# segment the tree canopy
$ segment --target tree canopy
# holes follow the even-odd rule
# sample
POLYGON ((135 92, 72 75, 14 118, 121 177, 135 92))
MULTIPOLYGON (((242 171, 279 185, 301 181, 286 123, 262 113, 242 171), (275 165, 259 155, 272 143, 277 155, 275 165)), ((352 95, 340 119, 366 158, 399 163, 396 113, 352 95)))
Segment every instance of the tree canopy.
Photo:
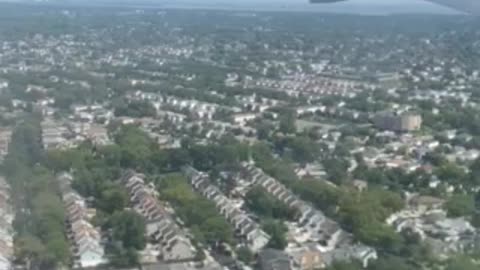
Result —
POLYGON ((141 101, 133 101, 129 102, 121 101, 114 105, 114 112, 115 116, 120 117, 125 116, 137 118, 148 117, 155 117, 157 113, 156 109, 153 106, 151 102, 141 101))
POLYGON ((55 269, 59 267, 69 265, 71 258, 69 246, 65 230, 65 211, 63 203, 60 197, 56 180, 52 172, 39 164, 44 154, 41 142, 41 131, 38 119, 34 118, 28 118, 17 126, 14 130, 8 153, 5 159, 3 170, 12 189, 11 193, 15 207, 17 211, 14 221, 16 254, 18 259, 24 262, 29 261, 33 267, 40 269, 55 269))
POLYGON ((282 250, 287 246, 288 242, 286 238, 286 236, 288 229, 284 223, 282 221, 278 220, 269 219, 264 221, 262 225, 263 230, 268 234, 271 236, 270 240, 267 246, 271 248, 276 249, 282 250))
POLYGON ((445 205, 447 212, 450 217, 454 217, 471 216, 475 211, 475 202, 473 197, 474 196, 457 194, 449 198, 445 205))
POLYGON ((194 192, 184 176, 180 174, 170 174, 157 180, 157 186, 162 198, 167 201, 171 202, 176 211, 177 215, 190 227, 197 241, 202 242, 206 244, 210 244, 219 242, 234 243, 233 230, 226 220, 221 216, 213 203, 207 199, 194 192))
POLYGON ((145 222, 142 216, 132 211, 121 211, 113 214, 108 222, 108 226, 112 229, 113 242, 120 242, 125 250, 133 249, 140 250, 144 248, 146 244, 145 233, 145 222))
POLYGON ((245 202, 248 208, 258 215, 264 218, 270 218, 284 220, 295 220, 297 213, 282 202, 278 200, 268 193, 260 186, 255 186, 246 194, 245 198, 245 202))

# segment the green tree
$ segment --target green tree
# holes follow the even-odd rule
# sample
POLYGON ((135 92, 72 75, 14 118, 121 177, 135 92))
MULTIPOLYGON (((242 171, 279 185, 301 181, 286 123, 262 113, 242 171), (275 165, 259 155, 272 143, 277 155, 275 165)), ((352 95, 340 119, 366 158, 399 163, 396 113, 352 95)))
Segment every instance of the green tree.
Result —
POLYGON ((447 264, 446 270, 478 270, 480 266, 479 264, 474 262, 471 258, 464 256, 457 256, 457 257, 450 259, 448 263, 447 264))
POLYGON ((452 217, 456 217, 469 216, 473 214, 475 210, 475 202, 473 197, 469 195, 465 195, 457 194, 458 195, 454 195, 446 202, 445 207, 449 216, 452 217))
POLYGON ((304 181, 297 181, 292 184, 292 190, 296 193, 303 199, 312 203, 317 207, 326 213, 330 215, 331 214, 333 215, 336 211, 340 196, 340 191, 330 185, 329 185, 324 182, 312 180, 306 180, 304 181))
POLYGON ((295 117, 295 115, 291 112, 290 112, 280 117, 279 130, 284 133, 287 134, 291 134, 296 132, 295 117))
POLYGON ((398 195, 388 191, 378 189, 375 189, 360 193, 353 191, 347 192, 341 195, 339 202, 339 214, 341 223, 349 230, 353 232, 356 238, 365 243, 393 252, 398 252, 403 244, 403 239, 390 227, 384 224, 384 220, 393 213, 403 208, 404 204, 402 198, 398 195))
POLYGON ((326 270, 360 270, 364 268, 357 262, 336 261, 326 268, 326 270))
POLYGON ((64 231, 53 232, 48 234, 48 238, 45 243, 46 243, 46 248, 49 252, 49 257, 53 258, 57 265, 68 265, 70 262, 70 246, 68 242, 65 238, 64 231))
POLYGON ((125 248, 121 242, 112 242, 107 245, 106 248, 107 251, 110 256, 110 264, 116 267, 120 267, 122 268, 136 266, 139 264, 138 251, 134 248, 125 248))
POLYGON ((239 248, 238 248, 236 252, 237 254, 237 258, 241 261, 247 264, 251 264, 254 259, 254 256, 250 250, 249 248, 243 246, 239 248))
POLYGON ((259 123, 257 127, 257 136, 259 140, 266 140, 270 138, 271 131, 275 129, 274 128, 271 124, 265 123, 259 123))
POLYGON ((379 260, 374 261, 369 265, 367 269, 370 270, 382 270, 386 269, 397 270, 412 270, 419 269, 419 268, 414 266, 414 265, 409 264, 406 260, 400 257, 390 256, 384 256, 377 259, 379 260))
POLYGON ((12 140, 9 145, 9 149, 11 149, 6 157, 4 169, 8 176, 17 172, 15 164, 24 164, 30 166, 32 166, 41 161, 44 154, 41 139, 41 129, 39 120, 33 117, 27 119, 15 128, 12 135, 12 140))
POLYGON ((46 263, 42 261, 45 260, 46 248, 42 242, 39 238, 33 235, 25 234, 15 239, 15 255, 20 261, 24 262, 28 262, 33 265, 43 265, 46 263))
POLYGON ((280 201, 275 198, 264 190, 259 186, 255 186, 246 194, 245 198, 245 202, 248 208, 257 214, 263 217, 267 218, 271 218, 285 220, 292 220, 296 218, 296 211, 290 209, 287 205, 280 201))
POLYGON ((160 193, 163 198, 171 203, 175 209, 177 213, 187 226, 191 227, 192 232, 198 242, 207 243, 214 243, 221 242, 234 243, 233 229, 222 216, 220 216, 214 204, 193 191, 186 178, 180 174, 170 174, 157 180, 157 186, 160 193))
POLYGON ((119 102, 114 105, 114 114, 118 117, 125 116, 137 118, 146 117, 156 117, 156 110, 150 102, 142 101, 132 101, 130 102, 119 102))
POLYGON ((437 166, 441 166, 447 163, 448 162, 444 156, 440 153, 436 152, 429 152, 422 158, 426 161, 431 163, 432 165, 437 166))
POLYGON ((328 176, 329 180, 337 184, 341 184, 345 182, 348 178, 348 175, 347 170, 349 166, 349 164, 347 160, 342 158, 335 158, 331 157, 323 160, 323 164, 328 176))
POLYGON ((132 211, 122 211, 116 213, 112 215, 108 223, 112 230, 113 241, 116 242, 116 241, 120 242, 125 249, 133 249, 140 250, 144 248, 146 244, 145 233, 145 222, 142 216, 132 211))
POLYGON ((472 218, 471 222, 474 227, 478 229, 480 229, 480 213, 475 213, 472 218))
POLYGON ((147 134, 138 128, 134 126, 123 126, 115 133, 115 140, 121 148, 121 166, 125 168, 137 168, 141 169, 146 170, 151 168, 150 159, 155 152, 155 149, 158 149, 157 145, 154 142, 147 134))
POLYGON ((463 181, 467 175, 466 174, 465 170, 460 167, 459 166, 452 163, 446 163, 439 167, 436 171, 436 173, 441 180, 447 181, 451 183, 457 183, 463 181))
POLYGON ((307 137, 297 137, 288 139, 286 145, 292 152, 292 158, 296 161, 303 164, 314 161, 316 159, 317 159, 320 152, 319 147, 312 140, 307 137))
MULTIPOLYGON (((210 217, 203 221, 200 227, 207 243, 213 243, 221 241, 221 242, 232 243, 234 242, 232 235, 233 234, 232 229, 228 223, 227 224, 224 218, 216 214, 212 214, 210 217)), ((197 210, 201 211, 200 209, 197 210)))
POLYGON ((129 197, 125 190, 121 187, 117 185, 113 185, 107 189, 106 189, 101 192, 101 197, 98 199, 97 204, 101 210, 107 213, 111 214, 117 211, 123 210, 127 205, 129 201, 129 197))
POLYGON ((271 236, 270 240, 268 244, 268 247, 276 249, 282 250, 287 246, 288 242, 286 238, 286 234, 288 230, 288 229, 283 222, 269 219, 264 222, 262 227, 265 232, 271 236))
POLYGON ((12 201, 18 210, 14 221, 16 250, 15 251, 21 261, 29 263, 32 268, 43 269, 52 269, 69 265, 71 257, 69 246, 65 233, 65 214, 64 205, 59 196, 59 189, 58 184, 51 172, 39 164, 45 154, 41 142, 41 131, 38 118, 32 117, 19 124, 14 130, 8 153, 5 159, 4 170, 11 187, 12 201))

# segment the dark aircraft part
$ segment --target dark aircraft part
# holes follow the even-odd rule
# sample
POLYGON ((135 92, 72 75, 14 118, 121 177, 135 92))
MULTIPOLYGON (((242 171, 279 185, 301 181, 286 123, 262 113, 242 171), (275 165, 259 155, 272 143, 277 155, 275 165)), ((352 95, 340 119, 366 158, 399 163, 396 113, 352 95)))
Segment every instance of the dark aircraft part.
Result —
POLYGON ((427 1, 435 3, 442 5, 467 13, 476 15, 480 15, 480 0, 427 0, 427 1))
POLYGON ((347 0, 310 0, 310 3, 329 3, 342 2, 347 0))
MULTIPOLYGON (((425 0, 427 1, 445 6, 467 13, 476 15, 480 15, 480 0, 425 0)), ((345 0, 309 0, 311 4, 333 3, 347 1, 345 0)))

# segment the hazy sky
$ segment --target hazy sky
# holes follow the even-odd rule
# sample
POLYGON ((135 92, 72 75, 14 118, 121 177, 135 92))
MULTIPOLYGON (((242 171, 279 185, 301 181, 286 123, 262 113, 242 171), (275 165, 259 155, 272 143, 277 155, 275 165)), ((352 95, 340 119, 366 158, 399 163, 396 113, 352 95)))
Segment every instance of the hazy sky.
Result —
MULTIPOLYGON (((264 3, 273 4, 283 3, 294 4, 301 4, 308 3, 308 0, 233 0, 235 1, 229 0, 188 0, 189 2, 204 3, 212 2, 217 3, 256 3, 261 4, 259 3, 266 4, 264 3)), ((429 3, 426 3, 422 0, 349 0, 350 3, 359 4, 366 4, 366 5, 370 4, 393 5, 423 5, 427 4, 428 5, 433 5, 429 3)), ((332 5, 340 5, 343 3, 336 3, 332 5)), ((161 0, 156 1, 161 2, 161 0)), ((331 5, 333 4, 328 4, 331 5)))
MULTIPOLYGON (((438 8, 439 6, 431 3, 424 0, 351 0, 343 2, 328 4, 317 4, 313 5, 309 4, 309 0, 175 0, 181 2, 185 2, 203 4, 220 3, 225 4, 240 5, 245 4, 252 5, 263 5, 267 4, 278 5, 295 5, 322 7, 349 6, 365 6, 376 5, 398 7, 398 6, 407 7, 418 7, 423 9, 428 8, 438 8)), ((163 1, 172 1, 170 0, 149 0, 161 3, 163 1)))
MULTIPOLYGON (((114 4, 118 3, 141 4, 149 3, 175 7, 182 6, 191 6, 213 8, 229 8, 227 7, 264 10, 262 9, 287 10, 298 10, 328 12, 380 14, 401 13, 434 13, 451 14, 453 10, 422 0, 351 0, 339 3, 325 4, 309 4, 309 0, 48 0, 48 1, 60 3, 64 1, 68 2, 87 3, 91 4, 108 3, 114 4)), ((11 1, 11 2, 30 1, 40 1, 38 0, 0 0, 0 2, 11 1)))
POLYGON ((313 11, 339 12, 358 13, 382 13, 451 13, 453 10, 422 0, 352 0, 330 4, 309 4, 309 0, 151 0, 149 1, 161 3, 162 1, 166 1, 180 3, 192 3, 198 5, 210 5, 215 4, 242 7, 240 6, 256 7, 261 8, 266 6, 277 7, 281 7, 281 9, 292 10, 299 9, 313 11))

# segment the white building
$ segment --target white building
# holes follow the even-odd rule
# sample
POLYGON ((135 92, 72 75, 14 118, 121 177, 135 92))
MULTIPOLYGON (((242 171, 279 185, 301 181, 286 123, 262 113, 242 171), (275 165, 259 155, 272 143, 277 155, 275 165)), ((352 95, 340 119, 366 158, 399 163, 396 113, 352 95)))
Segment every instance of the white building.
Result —
POLYGON ((248 122, 254 120, 258 117, 258 115, 253 113, 246 113, 244 114, 237 114, 232 116, 232 120, 234 124, 242 125, 242 126, 246 124, 248 122))

